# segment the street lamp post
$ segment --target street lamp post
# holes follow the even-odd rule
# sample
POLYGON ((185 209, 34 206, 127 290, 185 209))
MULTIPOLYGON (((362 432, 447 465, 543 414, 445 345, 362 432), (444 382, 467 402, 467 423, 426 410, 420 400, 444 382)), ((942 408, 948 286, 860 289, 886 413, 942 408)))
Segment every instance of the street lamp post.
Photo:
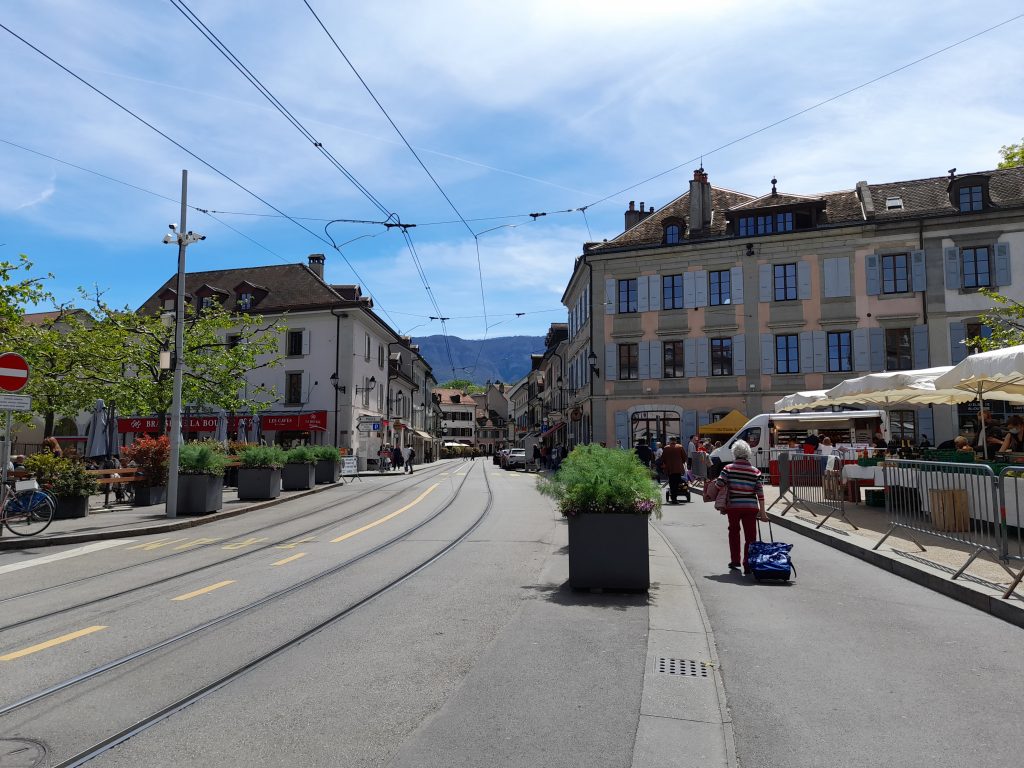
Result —
POLYGON ((162 241, 166 244, 178 243, 178 251, 175 312, 175 343, 173 385, 171 412, 171 423, 167 494, 165 516, 174 519, 177 515, 177 500, 181 430, 183 372, 184 368, 184 312, 186 247, 205 239, 205 236, 187 230, 186 222, 187 210, 187 170, 183 170, 180 215, 180 228, 175 224, 170 225, 171 232, 165 235, 162 241))

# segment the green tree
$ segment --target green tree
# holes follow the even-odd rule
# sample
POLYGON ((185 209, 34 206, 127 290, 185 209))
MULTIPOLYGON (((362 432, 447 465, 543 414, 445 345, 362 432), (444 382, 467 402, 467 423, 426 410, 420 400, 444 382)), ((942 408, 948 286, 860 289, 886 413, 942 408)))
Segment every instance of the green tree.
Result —
POLYGON ((9 348, 11 340, 17 332, 21 325, 26 306, 40 304, 52 298, 51 294, 45 288, 44 281, 53 278, 52 274, 36 277, 28 275, 34 265, 23 253, 17 263, 0 260, 0 351, 5 351, 9 348))
POLYGON ((981 293, 994 302, 995 306, 980 315, 981 322, 990 329, 990 335, 986 337, 976 337, 965 340, 966 347, 986 351, 1024 344, 1024 304, 997 292, 982 288, 981 293))
POLYGON ((439 385, 440 388, 452 389, 456 389, 466 393, 481 393, 485 391, 483 387, 474 383, 467 379, 454 379, 439 385))
POLYGON ((1002 169, 1018 167, 1024 166, 1024 137, 1019 144, 1011 144, 1002 146, 999 151, 1003 159, 998 165, 998 168, 1002 169))

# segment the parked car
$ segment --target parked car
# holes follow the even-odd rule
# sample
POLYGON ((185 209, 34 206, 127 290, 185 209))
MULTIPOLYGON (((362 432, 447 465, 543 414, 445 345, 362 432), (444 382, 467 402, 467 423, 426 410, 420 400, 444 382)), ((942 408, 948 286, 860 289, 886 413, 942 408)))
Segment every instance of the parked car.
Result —
POLYGON ((507 470, 513 470, 517 468, 521 468, 525 469, 526 465, 526 451, 522 448, 512 448, 509 452, 504 461, 504 468, 507 470))

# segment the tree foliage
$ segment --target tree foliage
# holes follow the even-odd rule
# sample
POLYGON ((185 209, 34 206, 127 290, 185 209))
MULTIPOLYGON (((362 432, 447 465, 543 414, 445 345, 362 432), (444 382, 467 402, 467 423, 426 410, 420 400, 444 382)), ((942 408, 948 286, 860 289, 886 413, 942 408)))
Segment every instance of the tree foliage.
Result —
POLYGON ((1003 169, 1018 167, 1024 167, 1024 137, 1021 142, 1016 144, 1011 144, 1002 146, 999 151, 1003 160, 998 164, 998 168, 1003 169))
POLYGON ((481 393, 485 391, 484 387, 478 385, 467 379, 453 379, 439 385, 440 388, 455 389, 465 393, 481 393))
POLYGON ((981 323, 990 329, 990 335, 966 339, 965 344, 968 348, 989 351, 1024 344, 1024 304, 997 292, 982 288, 981 293, 995 303, 994 307, 980 315, 981 323))

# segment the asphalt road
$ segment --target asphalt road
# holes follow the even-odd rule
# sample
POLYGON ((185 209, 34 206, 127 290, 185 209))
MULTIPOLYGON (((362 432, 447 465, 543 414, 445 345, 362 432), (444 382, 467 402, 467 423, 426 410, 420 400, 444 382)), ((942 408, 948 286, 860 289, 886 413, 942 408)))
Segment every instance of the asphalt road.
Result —
POLYGON ((735 729, 740 766, 764 768, 899 766, 906 768, 1002 767, 1021 763, 1024 739, 1018 716, 1024 703, 1024 635, 1018 628, 785 529, 775 529, 777 538, 795 544, 793 555, 799 574, 790 586, 763 584, 729 573, 725 519, 706 503, 667 507, 660 526, 685 561, 696 583, 713 626, 735 729))

